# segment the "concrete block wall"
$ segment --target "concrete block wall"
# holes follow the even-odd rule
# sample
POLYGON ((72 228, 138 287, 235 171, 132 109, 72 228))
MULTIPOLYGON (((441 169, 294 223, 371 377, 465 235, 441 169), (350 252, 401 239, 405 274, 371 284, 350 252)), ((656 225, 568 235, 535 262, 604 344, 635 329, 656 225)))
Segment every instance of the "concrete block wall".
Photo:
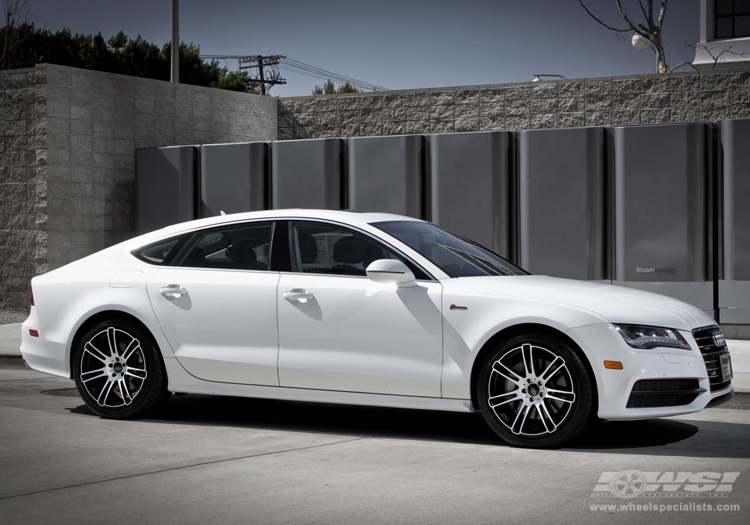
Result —
POLYGON ((650 124, 705 121, 750 117, 750 70, 694 72, 638 76, 531 82, 515 84, 458 87, 386 92, 285 98, 280 99, 279 118, 279 139, 370 136, 376 135, 425 134, 456 132, 650 124))
POLYGON ((47 270, 46 253, 48 239, 46 230, 47 212, 46 151, 44 147, 46 140, 46 111, 45 72, 37 70, 20 70, 0 74, 0 309, 26 307, 29 303, 28 282, 31 277, 47 270))
POLYGON ((276 138, 277 102, 273 98, 51 65, 40 65, 33 69, 0 73, 0 118, 4 130, 0 158, 0 206, 2 217, 0 228, 0 268, 13 274, 13 279, 3 278, 0 284, 0 308, 23 309, 28 307, 30 278, 133 236, 134 232, 134 153, 136 148, 189 144, 270 140, 276 138))
POLYGON ((458 132, 708 121, 750 117, 750 70, 744 70, 571 80, 278 99, 43 64, 33 69, 0 72, 0 309, 28 308, 28 281, 32 277, 134 235, 134 149, 150 147, 312 138, 372 136, 458 132))

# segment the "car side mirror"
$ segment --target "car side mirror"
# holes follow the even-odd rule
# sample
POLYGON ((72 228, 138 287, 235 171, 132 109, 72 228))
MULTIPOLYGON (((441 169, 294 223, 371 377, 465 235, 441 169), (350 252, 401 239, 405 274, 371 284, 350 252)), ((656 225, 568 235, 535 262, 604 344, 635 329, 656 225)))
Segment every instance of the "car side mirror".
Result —
POLYGON ((410 287, 416 285, 416 280, 412 271, 401 261, 393 259, 380 259, 372 262, 366 269, 367 277, 374 282, 387 283, 395 283, 399 287, 410 287))

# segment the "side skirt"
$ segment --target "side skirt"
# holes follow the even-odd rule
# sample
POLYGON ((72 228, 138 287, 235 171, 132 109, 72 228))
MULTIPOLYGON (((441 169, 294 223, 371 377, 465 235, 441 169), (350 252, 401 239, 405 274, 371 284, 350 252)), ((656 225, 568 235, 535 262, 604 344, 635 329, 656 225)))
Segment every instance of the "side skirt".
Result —
POLYGON ((175 359, 164 359, 168 379, 168 389, 175 393, 187 393, 296 401, 395 408, 459 412, 474 412, 471 400, 434 398, 336 391, 303 389, 295 388, 236 384, 204 381, 187 373, 175 359))

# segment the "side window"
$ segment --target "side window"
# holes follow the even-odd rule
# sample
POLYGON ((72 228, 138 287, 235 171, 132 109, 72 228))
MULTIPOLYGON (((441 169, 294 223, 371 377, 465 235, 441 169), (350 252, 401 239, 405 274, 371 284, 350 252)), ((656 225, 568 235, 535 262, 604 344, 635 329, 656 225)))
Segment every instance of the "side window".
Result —
POLYGON ((173 238, 166 240, 157 242, 132 253, 136 257, 141 260, 148 263, 158 265, 166 265, 170 258, 174 256, 175 252, 179 251, 179 245, 184 245, 184 239, 178 238, 173 238))
POLYGON ((268 270, 269 266, 273 223, 264 222, 242 225, 231 225, 218 229, 214 229, 197 234, 184 254, 175 265, 185 267, 242 270, 268 270))
POLYGON ((366 276, 365 268, 373 261, 379 259, 404 259, 367 236, 337 225, 312 222, 292 222, 290 239, 294 271, 305 273, 318 273, 338 275, 366 276))

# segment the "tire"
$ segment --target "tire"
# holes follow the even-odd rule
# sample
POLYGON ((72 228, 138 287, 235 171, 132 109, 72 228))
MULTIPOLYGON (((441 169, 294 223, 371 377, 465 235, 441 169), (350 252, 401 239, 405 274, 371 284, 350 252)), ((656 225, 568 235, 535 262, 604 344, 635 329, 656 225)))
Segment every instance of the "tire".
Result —
POLYGON ((75 383, 79 393, 88 407, 98 415, 109 418, 118 419, 141 417, 167 400, 169 396, 163 363, 155 345, 147 332, 130 322, 122 320, 108 320, 95 325, 80 338, 74 350, 73 369, 75 383))
POLYGON ((484 419, 496 434, 511 445, 534 448, 557 447, 576 437, 586 426, 592 415, 594 403, 594 390, 591 376, 581 359, 568 345, 553 337, 541 334, 531 334, 513 338, 501 344, 487 356, 479 372, 477 386, 477 400, 484 419))

